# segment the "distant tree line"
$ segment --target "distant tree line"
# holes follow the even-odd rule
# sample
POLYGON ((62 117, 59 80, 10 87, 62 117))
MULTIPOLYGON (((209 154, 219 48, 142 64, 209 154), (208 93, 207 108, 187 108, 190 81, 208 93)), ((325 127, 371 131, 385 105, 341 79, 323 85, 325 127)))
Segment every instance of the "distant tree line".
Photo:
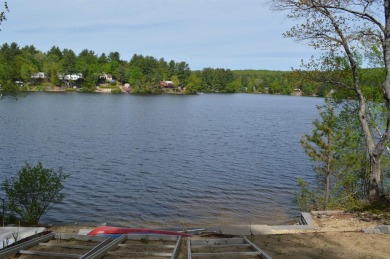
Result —
POLYGON ((32 45, 21 48, 15 43, 8 44, 6 43, 0 47, 0 81, 3 89, 16 84, 15 82, 23 82, 30 85, 38 85, 44 81, 55 86, 64 85, 65 82, 61 82, 59 75, 77 74, 82 74, 82 88, 93 91, 103 73, 112 75, 112 78, 122 84, 128 82, 133 84, 138 87, 145 86, 157 86, 161 80, 169 80, 173 77, 177 77, 183 85, 186 82, 190 73, 189 65, 185 62, 178 62, 172 61, 168 62, 163 59, 158 60, 150 56, 134 55, 130 61, 121 60, 119 52, 111 52, 107 55, 104 53, 97 55, 94 51, 86 49, 82 51, 77 55, 73 50, 67 49, 63 49, 53 46, 49 51, 45 52, 38 50, 32 45), (40 80, 43 78, 33 78, 31 77, 39 72, 44 72, 46 80, 40 80))
POLYGON ((311 96, 323 96, 331 90, 326 84, 315 84, 302 79, 302 75, 296 76, 294 72, 261 70, 233 70, 221 68, 212 68, 208 67, 197 71, 191 71, 189 64, 184 61, 178 62, 173 60, 167 61, 163 58, 158 59, 154 57, 134 54, 129 61, 123 60, 118 52, 103 53, 99 55, 92 50, 84 49, 78 55, 71 49, 61 49, 55 45, 46 52, 40 51, 32 45, 21 47, 16 43, 5 43, 0 48, 0 83, 2 91, 11 90, 21 86, 28 90, 29 86, 42 91, 45 87, 60 86, 66 86, 71 87, 75 85, 87 92, 95 91, 97 85, 102 83, 101 79, 104 74, 111 75, 115 86, 128 83, 131 87, 133 93, 161 93, 160 82, 164 80, 172 81, 175 87, 179 87, 186 90, 186 93, 191 94, 198 92, 209 92, 232 93, 237 92, 282 94, 286 95, 295 94, 311 96), (81 74, 82 78, 76 83, 70 83, 60 75, 81 74), (40 72, 44 73, 45 78, 33 76, 40 72))

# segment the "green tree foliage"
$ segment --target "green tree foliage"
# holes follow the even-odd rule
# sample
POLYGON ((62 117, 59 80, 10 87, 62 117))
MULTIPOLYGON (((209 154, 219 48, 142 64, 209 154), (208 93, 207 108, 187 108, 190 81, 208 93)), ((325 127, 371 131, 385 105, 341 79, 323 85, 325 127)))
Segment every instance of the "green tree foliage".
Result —
POLYGON ((60 86, 61 84, 61 82, 58 76, 59 73, 58 72, 56 69, 57 68, 53 68, 50 72, 50 82, 55 86, 60 86))
POLYGON ((159 72, 159 67, 158 60, 153 57, 149 56, 138 55, 134 55, 130 61, 130 68, 137 67, 138 67, 142 74, 142 80, 141 84, 148 89, 152 86, 156 86, 159 85, 160 81, 163 80, 162 76, 159 72))
POLYGON ((54 205, 62 201, 64 196, 61 192, 64 187, 64 182, 68 176, 60 170, 58 172, 52 169, 44 168, 41 163, 39 163, 33 167, 26 163, 17 174, 15 177, 5 179, 2 185, 2 187, 6 194, 10 210, 18 215, 26 222, 32 224, 37 224, 42 215, 50 209, 54 205))
POLYGON ((302 89, 302 94, 311 96, 317 94, 307 91, 303 91, 302 87, 297 79, 291 72, 281 71, 257 70, 238 70, 233 72, 236 79, 240 80, 241 84, 241 88, 245 88, 247 92, 279 94, 289 95, 293 93, 295 88, 302 89))
POLYGON ((241 91, 242 86, 241 82, 242 81, 237 78, 238 79, 236 79, 231 82, 227 84, 226 88, 226 92, 229 93, 233 93, 241 91))
POLYGON ((317 206, 321 207, 321 209, 327 210, 330 196, 331 178, 333 174, 335 146, 334 141, 335 129, 337 122, 337 118, 331 105, 329 100, 327 100, 327 105, 317 108, 319 112, 320 118, 313 121, 314 128, 311 135, 307 134, 301 139, 301 144, 308 156, 313 160, 318 162, 318 165, 314 169, 317 174, 319 189, 319 191, 323 193, 323 199, 316 198, 319 204, 317 206))
MULTIPOLYGON (((328 208, 356 209, 365 203, 369 187, 370 175, 370 159, 368 155, 363 131, 356 113, 358 109, 358 103, 353 100, 333 100, 320 110, 320 118, 314 121, 313 135, 305 135, 302 139, 302 144, 310 158, 318 163, 314 168, 317 174, 317 181, 313 183, 314 188, 310 188, 310 184, 301 179, 297 182, 300 188, 300 192, 296 196, 298 204, 304 208, 315 209, 324 209, 326 201, 326 190, 325 186, 328 181, 325 177, 329 167, 329 197, 328 208), (327 134, 331 137, 327 143, 326 138, 327 134), (337 115, 334 113, 334 109, 338 111, 337 115), (332 120, 324 119, 325 118, 332 118, 332 120), (330 110, 326 112, 325 107, 330 110), (323 126, 333 126, 328 128, 323 126)), ((376 102, 369 102, 370 118, 370 122, 372 131, 379 135, 380 130, 375 128, 382 124, 385 119, 386 109, 380 104, 376 102)), ((390 178, 389 172, 390 158, 388 150, 383 156, 380 167, 384 168, 381 182, 383 193, 389 192, 388 181, 390 178)))
POLYGON ((137 89, 141 87, 143 80, 143 76, 142 71, 139 67, 135 66, 134 66, 130 68, 130 75, 129 80, 128 80, 130 84, 133 88, 137 88, 137 89))
POLYGON ((188 82, 186 88, 186 94, 194 94, 199 91, 200 91, 201 87, 201 79, 197 74, 193 73, 192 72, 188 80, 188 82))
POLYGON ((60 74, 73 74, 79 72, 76 70, 77 58, 77 57, 73 50, 68 49, 64 49, 62 52, 62 56, 63 56, 59 65, 61 68, 60 74))
POLYGON ((5 43, 0 48, 0 83, 2 92, 18 89, 16 81, 23 81, 25 85, 39 85, 44 81, 54 86, 65 85, 69 87, 78 86, 82 86, 84 91, 94 91, 98 83, 105 83, 98 79, 104 74, 111 74, 115 80, 122 84, 128 83, 135 88, 133 92, 149 93, 156 92, 160 92, 160 81, 176 77, 181 86, 185 86, 191 73, 189 66, 186 62, 176 62, 172 60, 168 63, 162 58, 158 60, 152 56, 134 55, 130 61, 121 60, 119 52, 111 52, 107 55, 104 53, 98 56, 93 50, 84 49, 77 55, 70 49, 61 49, 56 46, 51 47, 46 53, 38 50, 33 46, 26 46, 21 48, 15 43, 9 44, 5 43), (65 75, 74 75, 81 74, 82 78, 77 83, 65 78, 65 75), (42 79, 31 78, 38 72, 44 72, 46 78, 42 79))
POLYGON ((198 89, 207 92, 230 92, 228 85, 233 82, 235 78, 234 74, 231 70, 227 69, 219 68, 215 69, 211 68, 204 68, 201 72, 200 77, 202 81, 202 89, 198 89))
POLYGON ((15 82, 20 80, 21 76, 20 71, 21 73, 21 64, 22 66, 21 57, 21 52, 18 45, 15 43, 9 44, 3 44, 0 49, 0 79, 1 91, 7 93, 15 93, 18 91, 18 87, 15 82))
POLYGON ((110 52, 108 56, 108 65, 106 66, 108 69, 109 70, 105 71, 113 76, 113 79, 117 80, 121 82, 123 81, 125 77, 125 73, 123 68, 123 64, 121 60, 120 59, 120 54, 117 52, 110 52))
POLYGON ((294 193, 295 197, 294 201, 298 206, 300 210, 306 212, 310 212, 317 203, 317 198, 314 191, 313 191, 309 189, 309 185, 302 177, 298 177, 297 181, 298 187, 299 185, 299 190, 294 193))
MULTIPOLYGON (((357 106, 356 102, 347 101, 347 103, 342 103, 337 105, 337 109, 340 110, 338 118, 338 122, 335 129, 336 135, 334 141, 337 152, 334 163, 335 177, 334 193, 337 195, 338 203, 339 205, 347 208, 357 206, 366 196, 369 183, 369 173, 370 169, 369 158, 366 151, 366 144, 364 140, 364 135, 360 126, 357 116, 356 117, 357 106)), ((382 161, 382 164, 389 158, 385 157, 382 161)), ((380 112, 379 110, 375 110, 375 113, 380 112)))
POLYGON ((62 70, 60 65, 63 55, 61 51, 58 47, 54 46, 46 53, 45 54, 45 58, 44 60, 42 69, 45 74, 50 78, 55 75, 52 75, 53 70, 58 72, 62 70))
POLYGON ((352 96, 357 101, 358 107, 356 113, 363 133, 366 150, 370 163, 369 186, 367 192, 367 198, 373 203, 378 200, 382 192, 380 185, 382 173, 382 161, 385 149, 390 137, 390 43, 390 0, 378 1, 365 0, 359 1, 352 1, 348 0, 336 1, 309 0, 305 1, 289 0, 274 0, 274 9, 286 11, 287 17, 299 22, 283 35, 301 41, 306 41, 310 46, 323 52, 323 56, 319 60, 309 63, 305 68, 309 71, 308 75, 316 81, 333 86, 340 96, 352 96), (376 95, 382 97, 378 99, 387 110, 385 122, 378 137, 373 132, 368 109, 370 98, 376 99, 376 95), (371 81, 374 85, 368 83, 372 77, 364 77, 361 68, 362 64, 375 62, 378 67, 383 66, 384 73, 381 81, 371 81), (369 80, 362 84, 367 78, 369 80))
POLYGON ((190 75, 190 70, 189 66, 186 62, 182 61, 182 62, 176 64, 175 68, 175 72, 174 75, 178 77, 179 80, 181 85, 186 85, 188 81, 188 79, 190 75))
POLYGON ((77 61, 75 65, 76 70, 80 73, 85 77, 89 75, 94 73, 98 73, 97 68, 98 61, 98 57, 96 55, 93 50, 83 49, 85 50, 81 51, 77 58, 77 61))
POLYGON ((175 76, 176 66, 176 62, 173 60, 171 60, 168 64, 167 73, 168 71, 168 78, 171 78, 174 74, 175 76))
POLYGON ((157 90, 153 90, 159 92, 158 88, 162 80, 168 80, 173 78, 177 78, 180 85, 186 86, 189 77, 191 73, 189 66, 186 62, 182 62, 178 63, 172 60, 169 63, 162 59, 157 60, 156 58, 149 56, 138 55, 134 54, 128 65, 128 73, 129 77, 128 80, 131 86, 135 88, 133 92, 142 93, 146 93, 151 92, 152 88, 157 90))
MULTIPOLYGON (((98 56, 93 50, 84 49, 78 55, 68 48, 62 50, 56 46, 51 47, 48 52, 42 52, 31 45, 21 48, 15 43, 9 44, 5 43, 0 48, 0 81, 3 89, 17 89, 16 81, 23 81, 25 85, 41 85, 44 81, 54 86, 64 85, 69 87, 78 86, 83 86, 85 91, 94 91, 97 84, 106 83, 98 79, 103 73, 112 75, 120 84, 130 83, 133 93, 143 93, 160 92, 159 84, 163 80, 178 79, 178 85, 189 89, 186 93, 195 93, 196 91, 229 93, 242 91, 263 93, 267 92, 275 94, 291 94, 295 88, 303 87, 297 84, 295 78, 290 78, 291 72, 259 70, 246 70, 236 71, 220 68, 206 68, 200 71, 191 71, 188 64, 184 61, 178 62, 171 60, 167 62, 163 58, 157 59, 153 57, 134 54, 129 61, 121 60, 119 52, 110 52, 107 56, 104 52, 98 56), (60 80, 55 77, 82 73, 83 79, 76 83, 65 79, 60 80), (44 72, 46 77, 42 79, 30 78, 38 72, 44 72), (201 84, 196 83, 196 90, 194 86, 194 79, 201 79, 201 84)), ((318 91, 309 92, 305 89, 302 94, 315 95, 318 91)))
POLYGON ((85 75, 83 79, 82 87, 82 91, 85 92, 94 92, 96 89, 96 83, 98 79, 98 74, 93 72, 88 71, 85 75))
POLYGON ((24 82, 28 82, 31 81, 31 76, 39 72, 40 66, 41 65, 36 58, 36 57, 39 52, 35 47, 31 45, 32 46, 25 46, 25 47, 21 49, 21 55, 20 59, 19 59, 21 63, 20 72, 20 77, 24 82))
POLYGON ((174 86, 175 87, 179 86, 181 82, 178 77, 178 76, 175 75, 171 77, 171 81, 173 82, 174 86))

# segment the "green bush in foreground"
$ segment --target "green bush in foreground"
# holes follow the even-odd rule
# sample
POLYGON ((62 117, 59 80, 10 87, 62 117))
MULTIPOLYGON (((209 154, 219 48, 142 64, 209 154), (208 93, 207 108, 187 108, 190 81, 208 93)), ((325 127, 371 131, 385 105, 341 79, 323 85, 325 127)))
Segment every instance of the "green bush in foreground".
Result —
POLYGON ((24 221, 29 224, 37 224, 41 216, 54 205, 62 201, 64 196, 61 191, 64 187, 63 183, 69 175, 63 173, 62 170, 56 171, 52 169, 44 168, 40 162, 35 167, 31 167, 27 162, 17 174, 15 177, 5 179, 1 186, 7 195, 8 207, 10 211, 20 216, 22 221, 24 221))

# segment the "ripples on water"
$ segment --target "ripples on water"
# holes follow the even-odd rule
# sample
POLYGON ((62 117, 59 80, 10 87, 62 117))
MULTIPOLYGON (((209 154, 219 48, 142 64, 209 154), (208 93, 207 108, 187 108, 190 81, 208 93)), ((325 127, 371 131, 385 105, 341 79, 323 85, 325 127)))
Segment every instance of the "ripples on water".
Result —
POLYGON ((236 94, 228 95, 207 94, 198 96, 155 96, 72 94, 48 94, 40 93, 29 95, 16 101, 4 100, 0 101, 0 137, 0 180, 17 172, 25 161, 31 164, 41 161, 45 167, 61 168, 72 176, 65 183, 65 201, 52 209, 40 220, 56 224, 79 223, 103 223, 127 226, 209 226, 233 223, 271 224, 286 223, 299 213, 292 201, 297 176, 312 177, 311 166, 299 143, 300 136, 311 130, 311 121, 316 115, 315 106, 322 103, 322 99, 298 97, 236 94))

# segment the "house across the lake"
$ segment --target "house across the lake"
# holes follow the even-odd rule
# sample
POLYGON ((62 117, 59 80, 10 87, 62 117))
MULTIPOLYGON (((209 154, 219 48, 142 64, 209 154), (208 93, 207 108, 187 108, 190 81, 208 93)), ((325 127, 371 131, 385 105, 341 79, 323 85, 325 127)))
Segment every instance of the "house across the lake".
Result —
POLYGON ((45 73, 43 72, 39 72, 34 74, 33 75, 32 73, 31 78, 38 79, 45 79, 46 77, 45 73))
POLYGON ((58 78, 62 80, 68 80, 75 81, 79 79, 82 79, 83 77, 81 73, 77 73, 79 74, 73 74, 61 75, 63 74, 58 75, 58 78))
POLYGON ((174 87, 174 83, 171 81, 167 81, 165 80, 160 82, 160 86, 164 88, 170 88, 174 87))
POLYGON ((111 74, 108 74, 104 73, 99 77, 102 79, 104 79, 108 82, 112 82, 113 80, 113 78, 111 74))

